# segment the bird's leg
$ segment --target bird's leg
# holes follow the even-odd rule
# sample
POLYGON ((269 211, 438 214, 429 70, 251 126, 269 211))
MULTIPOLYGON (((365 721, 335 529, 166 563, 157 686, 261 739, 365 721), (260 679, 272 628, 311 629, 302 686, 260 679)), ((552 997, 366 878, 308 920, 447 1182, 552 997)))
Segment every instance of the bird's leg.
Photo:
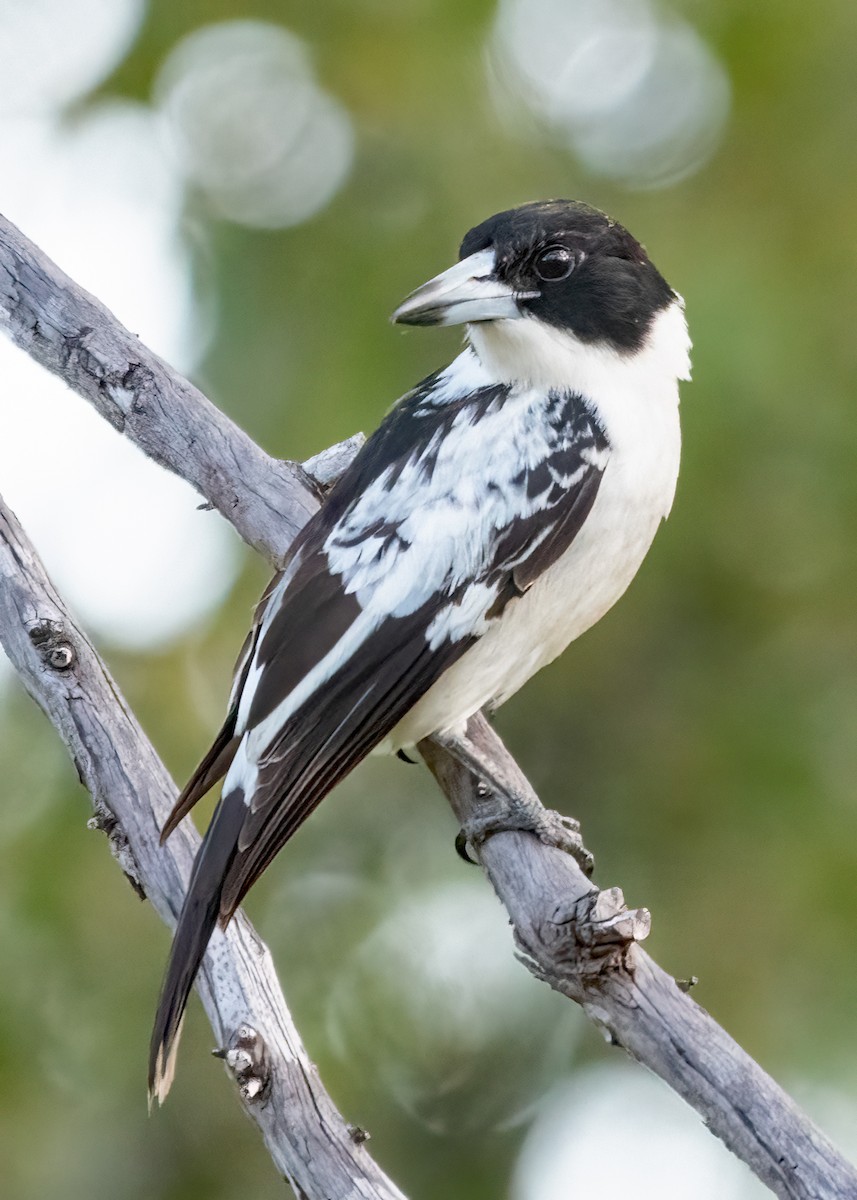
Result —
POLYGON ((517 831, 532 832, 545 844, 564 850, 575 859, 585 874, 591 875, 594 864, 593 856, 583 844, 579 824, 575 819, 545 808, 534 793, 527 793, 504 773, 501 765, 464 734, 446 732, 434 735, 433 740, 478 778, 477 789, 481 799, 480 809, 463 827, 456 840, 456 850, 470 862, 466 849, 468 844, 476 849, 490 837, 501 832, 517 831))

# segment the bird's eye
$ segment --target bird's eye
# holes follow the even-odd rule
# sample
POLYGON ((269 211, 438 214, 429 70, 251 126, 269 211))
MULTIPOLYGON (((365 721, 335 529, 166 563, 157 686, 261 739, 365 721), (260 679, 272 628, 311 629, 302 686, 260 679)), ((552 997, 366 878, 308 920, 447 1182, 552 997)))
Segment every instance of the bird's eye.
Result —
POLYGON ((569 276, 575 264, 574 254, 566 248, 561 246, 551 246, 540 252, 537 256, 534 263, 535 271, 539 278, 545 281, 555 281, 563 279, 569 276))

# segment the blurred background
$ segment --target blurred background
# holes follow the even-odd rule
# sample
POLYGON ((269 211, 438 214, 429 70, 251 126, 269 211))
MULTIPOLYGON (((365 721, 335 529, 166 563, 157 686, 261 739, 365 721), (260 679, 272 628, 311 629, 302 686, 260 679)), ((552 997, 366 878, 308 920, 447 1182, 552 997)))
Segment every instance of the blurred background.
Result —
MULTIPOLYGON (((857 1156, 857 735, 857 470, 855 294, 857 183, 857 8, 848 0, 751 5, 731 0, 326 0, 8 0, 0 9, 0 209, 274 454, 298 459, 377 421, 397 395, 456 353, 460 332, 392 330, 386 317, 406 292, 453 261, 463 232, 493 212, 529 199, 571 195, 606 209, 645 242, 662 272, 685 297, 694 341, 694 382, 683 389, 684 462, 674 511, 627 598, 499 715, 498 727, 546 802, 579 816, 603 886, 621 884, 630 903, 652 908, 651 953, 676 976, 698 975, 697 999, 797 1097, 847 1153, 857 1156)), ((247 908, 271 946, 302 1033, 343 1113, 372 1132, 371 1150, 412 1200, 557 1200, 571 1196, 745 1200, 767 1194, 681 1104, 515 962, 504 916, 483 878, 453 855, 454 819, 422 768, 381 760, 363 765, 321 808, 254 891, 247 908)), ((215 1200, 280 1197, 285 1189, 210 1054, 213 1037, 194 1001, 169 1107, 147 1118, 144 1058, 169 935, 118 874, 102 838, 87 831, 88 806, 63 747, 3 663, 0 673, 0 1159, 5 1200, 215 1200)), ((177 779, 183 781, 219 725, 231 667, 267 570, 188 488, 146 461, 71 394, 5 343, 0 344, 0 482, 177 779)))

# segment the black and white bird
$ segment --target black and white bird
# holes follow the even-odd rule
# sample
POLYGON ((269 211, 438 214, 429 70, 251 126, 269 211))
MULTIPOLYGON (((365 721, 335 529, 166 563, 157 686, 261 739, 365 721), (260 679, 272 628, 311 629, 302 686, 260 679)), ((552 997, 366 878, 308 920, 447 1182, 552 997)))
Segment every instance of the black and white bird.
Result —
POLYGON ((678 380, 689 378, 689 342, 681 299, 663 279, 638 241, 606 215, 578 202, 550 201, 501 212, 466 233, 457 264, 409 295, 391 319, 410 325, 465 325, 469 345, 450 365, 427 378, 396 404, 294 543, 287 563, 266 592, 238 668, 224 726, 176 803, 163 837, 224 774, 221 798, 199 851, 172 947, 152 1038, 149 1093, 163 1101, 171 1082, 183 1011, 214 926, 227 924, 245 893, 324 796, 372 750, 401 751, 436 733, 466 763, 480 767, 465 732, 467 720, 482 707, 497 707, 601 617, 626 590, 672 504, 679 466, 678 380))

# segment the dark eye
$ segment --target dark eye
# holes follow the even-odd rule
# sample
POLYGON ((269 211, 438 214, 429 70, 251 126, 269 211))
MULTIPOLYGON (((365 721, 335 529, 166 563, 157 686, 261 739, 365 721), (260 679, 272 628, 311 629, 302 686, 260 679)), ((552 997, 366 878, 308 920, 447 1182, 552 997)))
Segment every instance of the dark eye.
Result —
POLYGON ((542 251, 536 256, 534 264, 535 270, 539 278, 545 281, 555 281, 563 279, 569 276, 575 265, 574 254, 563 246, 551 246, 542 251))

